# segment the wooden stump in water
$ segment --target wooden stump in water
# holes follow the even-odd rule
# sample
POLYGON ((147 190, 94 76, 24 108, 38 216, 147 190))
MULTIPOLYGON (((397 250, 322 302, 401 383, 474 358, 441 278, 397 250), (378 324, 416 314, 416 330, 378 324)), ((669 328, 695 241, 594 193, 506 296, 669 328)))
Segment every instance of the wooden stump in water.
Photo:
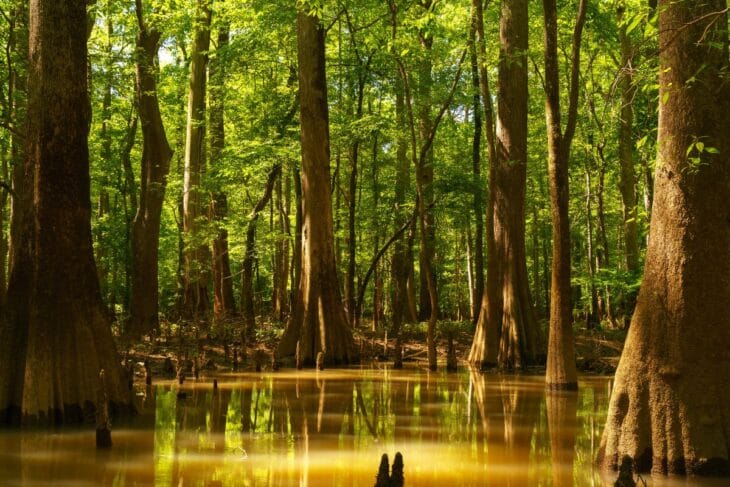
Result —
POLYGON ((185 379, 184 364, 181 360, 179 363, 177 367, 176 377, 177 377, 178 384, 181 385, 183 384, 185 379))
POLYGON ((317 355, 316 360, 316 365, 317 369, 321 371, 325 369, 325 353, 320 351, 317 355))
POLYGON ((404 479, 403 470, 404 466, 403 462, 403 458, 400 452, 397 452, 395 456, 391 471, 390 471, 388 455, 383 453, 376 478, 376 482, 374 487, 404 487, 404 479))
POLYGON ((99 389, 97 402, 96 421, 96 449, 106 449, 111 448, 112 444, 108 406, 108 401, 105 380, 105 376, 104 369, 101 369, 99 376, 99 389))
POLYGON ((453 336, 450 333, 448 339, 447 363, 446 368, 447 372, 456 372, 458 368, 458 363, 457 359, 453 340, 453 336))
POLYGON ((272 352, 271 361, 271 365, 272 371, 278 371, 281 365, 277 354, 275 350, 272 352))
POLYGON ((175 368, 173 363, 170 357, 168 356, 167 356, 164 361, 163 369, 164 369, 165 374, 168 379, 172 379, 175 375, 175 368))
POLYGON ((394 355, 394 360, 393 369, 403 369, 403 351, 401 342, 400 337, 397 337, 395 346, 394 355))
POLYGON ((381 460, 376 479, 375 487, 390 487, 389 461, 387 454, 382 454, 381 460))
POLYGON ((628 456, 623 456, 619 469, 619 474, 617 479, 615 483, 614 482, 614 487, 636 487, 636 482, 633 477, 633 463, 632 459, 628 456))
POLYGON ((196 356, 193 360, 192 367, 192 374, 195 380, 199 379, 199 371, 197 358, 196 356))

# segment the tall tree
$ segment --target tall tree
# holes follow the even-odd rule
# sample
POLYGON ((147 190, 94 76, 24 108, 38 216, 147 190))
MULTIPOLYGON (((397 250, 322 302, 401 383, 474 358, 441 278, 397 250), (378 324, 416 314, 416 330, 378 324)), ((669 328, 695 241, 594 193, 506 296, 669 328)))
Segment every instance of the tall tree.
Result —
MULTIPOLYGON (((236 314, 235 304, 228 246, 228 232, 224 225, 228 210, 228 200, 225 192, 219 189, 214 192, 211 201, 211 216, 215 223, 217 232, 213 242, 212 260, 214 301, 213 305, 214 319, 218 321, 223 320, 236 314)), ((219 27, 217 39, 216 56, 211 59, 209 68, 210 82, 209 96, 210 106, 210 165, 214 171, 223 165, 223 153, 225 146, 225 132, 224 115, 225 105, 226 51, 229 40, 229 26, 226 22, 219 27)))
POLYGON ((616 376, 597 462, 615 469, 625 456, 632 457, 636 470, 683 474, 730 475, 730 391, 726 386, 730 370, 730 329, 727 325, 730 312, 730 228, 727 202, 730 197, 730 90, 729 80, 727 3, 723 0, 666 1, 659 1, 659 151, 655 177, 654 202, 644 275, 630 329, 616 376))
POLYGON ((498 71, 497 141, 494 177, 490 184, 494 206, 493 222, 496 254, 490 257, 500 259, 500 291, 502 295, 501 325, 498 365, 504 368, 520 367, 534 362, 536 353, 536 335, 537 327, 530 295, 526 261, 525 238, 525 206, 527 167, 528 64, 527 60, 528 38, 528 0, 511 0, 502 2, 500 26, 500 59, 498 71))
POLYGON ((577 380, 572 323, 571 290, 570 229, 568 210, 569 196, 568 174, 571 144, 576 129, 579 86, 581 40, 586 11, 586 0, 580 0, 573 34, 570 73, 569 104, 565 131, 561 124, 559 61, 558 56, 558 21, 556 0, 543 0, 544 18, 545 70, 545 88, 546 98, 545 107, 548 137, 548 174, 550 193, 552 229, 553 233, 549 332, 546 383, 549 389, 577 389, 577 380))
POLYGON ((335 263, 330 171, 329 119, 327 101, 327 87, 325 67, 325 32, 315 12, 299 10, 297 17, 297 32, 302 164, 301 170, 302 202, 302 234, 300 276, 292 313, 278 348, 279 356, 293 356, 299 342, 301 358, 304 364, 313 365, 320 352, 324 354, 324 362, 332 364, 350 363, 355 360, 353 338, 342 303, 335 263))
POLYGON ((86 2, 66 0, 32 0, 29 5, 29 40, 28 112, 25 136, 24 191, 19 201, 22 217, 14 236, 17 252, 11 268, 8 292, 8 311, 0 327, 0 348, 7 365, 0 369, 0 408, 2 421, 63 423, 81 421, 94 410, 99 391, 99 370, 106 371, 106 392, 112 403, 122 406, 130 404, 99 285, 92 249, 88 136, 90 114, 87 79, 87 21, 86 2))
POLYGON ((629 271, 638 272, 640 264, 637 212, 636 181, 633 152, 634 148, 633 133, 633 107, 636 94, 636 87, 634 81, 634 74, 636 58, 632 41, 627 31, 628 23, 624 18, 625 7, 622 2, 618 9, 620 50, 621 54, 620 88, 620 116, 618 138, 620 171, 619 188, 621 193, 623 212, 623 224, 626 266, 629 271))
POLYGON ((141 122, 143 141, 141 168, 139 205, 132 224, 131 238, 132 250, 130 316, 126 331, 131 336, 139 336, 154 330, 159 326, 158 317, 159 296, 158 281, 158 250, 161 214, 172 152, 167 139, 161 115, 157 93, 157 58, 161 35, 154 23, 150 24, 145 21, 142 0, 136 0, 135 4, 139 31, 136 42, 136 86, 137 108, 141 122))
POLYGON ((183 202, 183 228, 185 235, 184 268, 184 290, 182 315, 187 319, 195 321, 206 321, 209 309, 208 285, 209 277, 209 248, 202 234, 200 218, 204 218, 203 205, 202 176, 205 170, 205 122, 208 52, 210 45, 211 12, 208 0, 197 0, 195 23, 195 31, 190 66, 186 133, 183 202))

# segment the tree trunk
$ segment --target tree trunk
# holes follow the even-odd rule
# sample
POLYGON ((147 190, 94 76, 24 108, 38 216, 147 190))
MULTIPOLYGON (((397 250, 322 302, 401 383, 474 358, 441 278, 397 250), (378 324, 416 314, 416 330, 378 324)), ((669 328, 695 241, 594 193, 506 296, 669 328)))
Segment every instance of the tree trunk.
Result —
POLYGON ((278 228, 280 235, 276 244, 273 298, 274 303, 273 307, 274 319, 282 322, 289 311, 288 289, 289 275, 289 237, 291 234, 289 220, 289 216, 291 208, 291 177, 287 174, 284 173, 278 178, 276 186, 276 203, 278 210, 278 228), (282 178, 286 181, 282 186, 282 178))
POLYGON ((299 341, 300 355, 304 365, 313 366, 319 353, 324 353, 324 362, 328 364, 346 364, 355 360, 353 338, 342 303, 335 263, 329 156, 329 128, 325 66, 325 32, 317 17, 300 11, 297 17, 298 64, 299 70, 299 91, 301 115, 302 179, 302 221, 301 276, 292 314, 278 348, 278 354, 282 357, 294 355, 299 341))
POLYGON ((138 0, 135 5, 140 32, 137 37, 136 90, 138 110, 142 128, 143 144, 141 167, 139 206, 133 221, 131 234, 132 252, 130 318, 125 332, 131 337, 138 337, 157 329, 159 325, 158 316, 159 297, 158 282, 158 250, 161 215, 172 151, 168 143, 160 111, 157 93, 157 56, 161 34, 154 27, 147 24, 144 19, 142 1, 138 0))
MULTIPOLYGON (((424 211, 423 225, 418 228, 423 232, 421 250, 419 257, 419 276, 420 280, 419 295, 419 320, 424 321, 433 316, 431 291, 429 282, 433 281, 435 286, 435 278, 433 258, 435 254, 435 228, 433 215, 431 210, 434 200, 433 182, 434 178, 434 151, 430 148, 419 164, 421 168, 417 171, 417 183, 422 189, 421 197, 424 211)), ((432 98, 432 60, 433 30, 424 29, 418 31, 419 41, 422 49, 420 53, 417 70, 418 78, 416 97, 416 114, 418 121, 419 137, 423 145, 432 131, 433 123, 431 112, 432 98)), ((433 0, 424 0, 418 3, 427 11, 431 11, 433 0)))
POLYGON ((250 341, 254 338, 255 324, 254 285, 254 263, 256 259, 255 241, 256 229, 259 214, 270 201, 275 184, 281 173, 281 164, 276 164, 269 173, 264 193, 250 213, 248 218, 245 253, 243 264, 241 283, 241 307, 244 320, 246 341, 250 341))
POLYGON ((490 190, 493 194, 494 204, 494 237, 497 248, 496 254, 501 260, 499 277, 502 296, 501 326, 499 352, 496 363, 502 368, 520 368, 535 362, 537 326, 531 301, 526 261, 525 238, 525 205, 527 165, 528 63, 526 54, 528 47, 528 0, 503 1, 500 25, 501 50, 498 77, 498 99, 497 144, 494 179, 490 181, 490 190))
POLYGON ((473 286, 470 286, 470 309, 472 322, 477 323, 481 308, 481 300, 484 293, 484 258, 483 251, 484 243, 483 196, 482 192, 481 161, 482 111, 481 104, 479 67, 476 42, 477 21, 473 18, 470 33, 470 52, 472 75, 473 105, 474 121, 474 133, 472 147, 472 156, 473 186, 474 186, 472 207, 474 212, 475 224, 474 244, 473 248, 474 262, 472 277, 473 286))
MULTIPOLYGON (((639 268, 639 252, 636 187, 636 179, 634 171, 633 143, 633 103, 636 91, 633 79, 634 66, 635 62, 632 41, 626 31, 628 26, 624 23, 619 26, 619 35, 622 66, 620 84, 621 98, 620 121, 618 137, 620 172, 619 187, 622 199, 626 268, 631 272, 637 272, 639 268)), ((618 14, 619 22, 623 21, 624 5, 620 6, 618 14)))
MULTIPOLYGON (((394 228, 399 229, 408 219, 408 212, 405 207, 406 199, 406 194, 410 185, 410 163, 407 156, 408 148, 407 138, 405 134, 407 130, 407 123, 403 81, 400 75, 396 75, 394 88, 395 94, 395 117, 398 130, 396 140, 396 169, 394 193, 394 228)), ((410 314, 408 310, 409 306, 408 284, 409 270, 412 265, 412 257, 409 247, 411 241, 405 234, 395 242, 391 264, 392 298, 392 323, 390 333, 391 337, 398 338, 402 324, 410 314)), ((390 2, 391 18, 393 32, 392 37, 395 43, 397 22, 395 3, 390 2)))
POLYGON ((730 217, 727 204, 730 196, 730 89, 726 79, 728 67, 727 6, 725 0, 675 2, 659 1, 660 88, 659 127, 659 153, 655 176, 655 196, 645 268, 637 305, 617 372, 598 458, 602 466, 616 469, 626 455, 633 459, 636 470, 670 474, 730 475, 730 391, 726 386, 730 370, 730 329, 727 325, 730 312, 730 217))
POLYGON ((0 370, 0 417, 4 422, 79 423, 94 412, 98 393, 100 368, 105 370, 107 394, 113 407, 126 406, 130 403, 101 295, 92 249, 88 135, 90 113, 87 86, 86 3, 64 0, 34 0, 30 2, 28 106, 23 192, 18 202, 21 207, 19 225, 15 227, 16 253, 10 273, 8 296, 9 309, 0 331, 0 352, 7 365, 0 370))
POLYGON ((209 308, 208 285, 209 277, 209 248, 201 235, 200 220, 203 216, 202 212, 203 206, 202 176, 205 170, 205 149, 206 71, 210 41, 211 12, 207 0, 197 0, 195 36, 192 51, 188 99, 183 200, 183 225, 185 237, 184 268, 184 293, 182 314, 185 319, 195 322, 207 322, 209 308))
POLYGON ((558 38, 557 9, 555 0, 543 0, 545 32, 545 67, 546 117, 548 136, 548 169, 553 237, 552 252, 552 268, 549 333, 546 384, 549 389, 577 389, 577 380, 572 323, 570 243, 568 168, 570 156, 570 148, 577 120, 577 107, 579 87, 580 47, 586 10, 586 0, 580 0, 573 36, 568 117, 564 134, 561 127, 559 66, 558 57, 558 38))
MULTIPOLYGON (((228 234, 225 224, 228 210, 227 195, 222 190, 218 190, 212 195, 211 206, 211 216, 217 228, 217 234, 213 242, 212 248, 214 301, 213 305, 214 321, 219 322, 236 315, 235 302, 233 292, 233 281, 231 273, 228 245, 228 234)), ((225 57, 229 38, 229 26, 226 24, 219 27, 216 55, 210 62, 209 73, 211 82, 209 91, 210 111, 210 151, 211 169, 218 170, 222 164, 222 154, 225 147, 225 131, 224 126, 226 61, 225 57)))

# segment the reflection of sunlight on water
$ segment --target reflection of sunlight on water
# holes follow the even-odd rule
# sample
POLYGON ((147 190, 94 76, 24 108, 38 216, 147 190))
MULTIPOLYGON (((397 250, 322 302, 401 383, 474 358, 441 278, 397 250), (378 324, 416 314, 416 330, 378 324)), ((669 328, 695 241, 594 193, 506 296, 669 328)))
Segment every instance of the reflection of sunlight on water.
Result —
MULTIPOLYGON (((177 401, 178 385, 166 381, 158 384, 146 400, 148 410, 127 427, 116 426, 112 451, 98 453, 94 448, 94 431, 66 431, 53 435, 31 430, 0 432, 0 485, 179 485, 316 486, 320 485, 372 487, 381 453, 404 453, 406 486, 510 486, 611 485, 611 480, 594 471, 592 463, 604 423, 609 391, 608 378, 585 378, 577 395, 545 399, 543 377, 429 373, 424 370, 394 371, 385 368, 324 371, 285 371, 275 374, 229 374, 218 376, 219 391, 214 394, 210 381, 191 381, 185 384, 186 400, 177 401)), ((681 485, 700 487, 725 485, 699 481, 681 485)), ((653 485, 670 487, 678 484, 662 482, 653 485)))

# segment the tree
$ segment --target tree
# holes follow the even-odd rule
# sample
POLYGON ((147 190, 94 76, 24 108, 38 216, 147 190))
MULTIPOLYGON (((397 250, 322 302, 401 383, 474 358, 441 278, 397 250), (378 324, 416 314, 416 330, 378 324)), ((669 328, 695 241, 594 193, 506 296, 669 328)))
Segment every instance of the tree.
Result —
MULTIPOLYGON (((489 256, 488 283, 483 301, 483 306, 469 359, 483 367, 496 364, 503 368, 520 368, 535 361, 537 327, 529 291, 525 244, 525 200, 526 192, 528 87, 527 83, 528 5, 525 0, 503 1, 500 19, 500 59, 498 73, 498 100, 496 146, 490 149, 493 158, 490 165, 490 200, 488 220, 491 225, 487 239, 493 239, 489 256)), ((476 2, 472 6, 481 53, 478 57, 484 59, 483 45, 483 16, 481 5, 476 2)), ((487 133, 488 144, 496 135, 487 133)), ((491 104, 484 107, 491 112, 491 104)), ((487 117, 490 124, 493 115, 487 117)))
POLYGON ((159 291, 158 286, 158 252, 160 224, 170 161, 173 155, 167 139, 161 115, 157 93, 157 58, 161 34, 154 25, 145 22, 142 0, 136 0, 135 4, 139 31, 136 43, 136 86, 137 108, 141 122, 143 141, 141 168, 139 205, 132 224, 132 258, 130 316, 125 332, 132 337, 148 333, 158 328, 159 291))
MULTIPOLYGON (((233 282, 230 265, 228 238, 228 232, 225 226, 225 221, 228 211, 228 200, 227 195, 224 191, 220 190, 213 193, 211 204, 211 215, 217 226, 217 233, 212 246, 213 293, 214 297, 213 309, 215 321, 219 321, 235 315, 236 311, 233 289, 233 282)), ((225 101, 226 51, 229 41, 229 26, 226 22, 219 27, 217 41, 216 56, 211 60, 209 68, 210 82, 209 100, 210 104, 210 157, 212 170, 219 169, 222 165, 223 152, 225 147, 225 126, 224 121, 225 101)))
POLYGON ((327 102, 327 89, 325 69, 325 32, 315 13, 299 10, 297 18, 298 73, 301 122, 302 234, 300 279, 291 317, 277 350, 281 357, 293 355, 299 342, 302 363, 313 366, 319 352, 323 353, 325 364, 346 364, 355 361, 353 340, 341 299, 335 262, 330 176, 329 120, 327 102))
POLYGON ((185 152, 185 169, 183 201, 183 229, 186 237, 184 257, 184 279, 183 316, 194 321, 206 321, 209 308, 208 285, 209 275, 209 246, 203 240, 200 218, 205 218, 202 212, 203 206, 202 175, 205 169, 205 119, 208 52, 210 41, 211 12, 207 0, 197 0, 195 32, 190 70, 185 152))
POLYGON ((573 34, 568 115, 564 133, 561 125, 559 72, 557 34, 557 8, 555 0, 543 0, 545 49, 545 89, 546 97, 545 108, 548 136, 548 167, 553 238, 552 251, 552 271, 548 351, 546 381, 548 389, 577 389, 577 380, 572 323, 570 239, 568 174, 571 145, 577 121, 577 108, 579 88, 580 50, 586 11, 586 0, 580 0, 573 34))
POLYGON ((636 470, 671 474, 730 475, 730 393, 726 382, 730 372, 730 328, 726 325, 730 310, 730 231, 727 204, 730 194, 730 90, 728 79, 727 3, 721 0, 673 2, 666 0, 658 2, 660 57, 659 151, 655 176, 655 194, 644 275, 630 329, 616 375, 597 463, 615 470, 626 455, 632 459, 636 470))
POLYGON ((101 294, 92 250, 88 134, 90 116, 87 80, 87 15, 85 2, 65 0, 35 0, 30 3, 28 101, 23 193, 18 200, 21 219, 13 239, 16 251, 10 271, 7 313, 0 329, 0 345, 6 365, 0 369, 0 407, 3 422, 28 422, 59 423, 78 422, 94 411, 99 389, 99 370, 104 369, 106 377, 106 392, 113 405, 126 406, 130 403, 101 294))
POLYGON ((529 290, 525 246, 525 205, 527 166, 527 134, 528 94, 527 78, 528 20, 528 2, 524 0, 503 1, 500 25, 500 36, 501 42, 498 81, 497 141, 494 177, 490 182, 490 191, 494 200, 493 221, 496 252, 490 259, 500 259, 499 275, 502 310, 495 318, 501 329, 497 361, 499 366, 505 368, 520 368, 535 361, 536 349, 536 323, 529 290))

